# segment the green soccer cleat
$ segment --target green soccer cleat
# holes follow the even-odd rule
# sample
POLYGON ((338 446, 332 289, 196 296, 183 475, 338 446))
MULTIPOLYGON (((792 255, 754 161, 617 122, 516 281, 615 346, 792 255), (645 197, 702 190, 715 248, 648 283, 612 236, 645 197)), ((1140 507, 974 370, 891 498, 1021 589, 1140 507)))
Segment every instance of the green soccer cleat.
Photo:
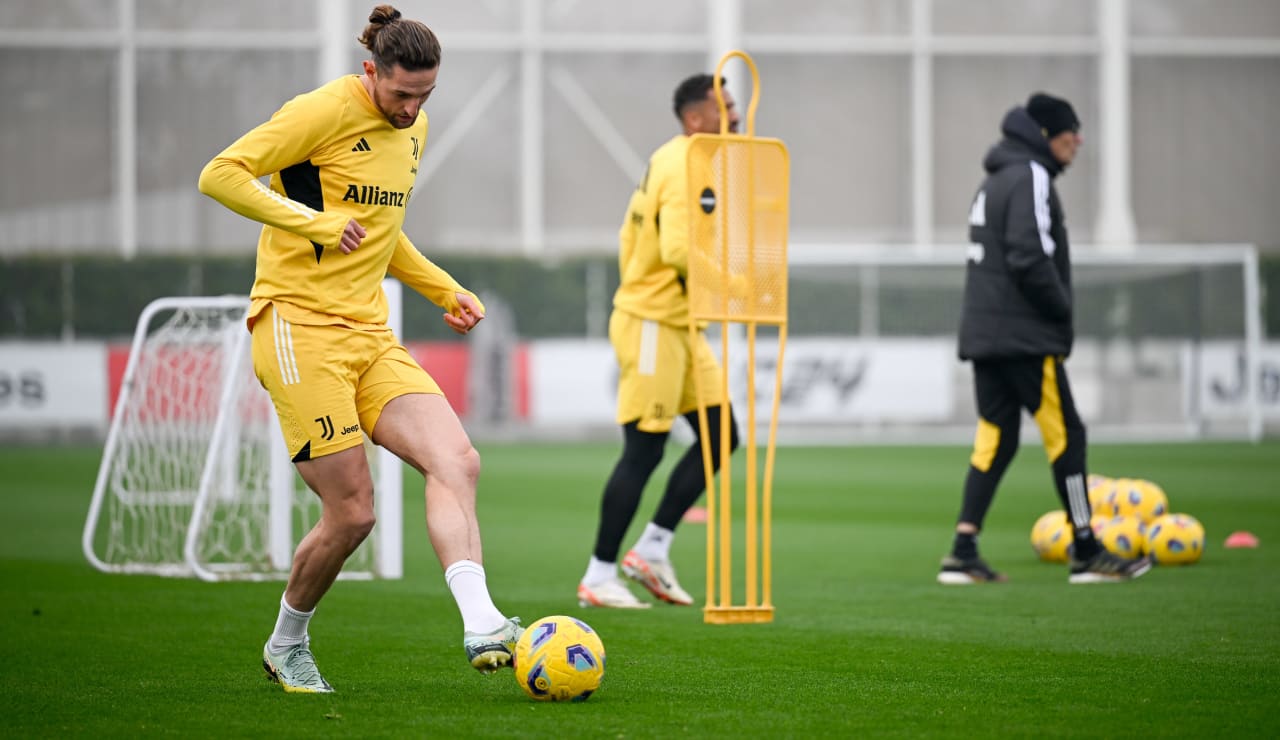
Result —
POLYGON ((508 619, 494 632, 482 634, 464 631, 464 647, 468 660, 473 667, 483 673, 492 673, 505 666, 511 665, 517 641, 524 631, 517 616, 508 619))
POLYGON ((267 674, 268 679, 279 683, 286 693, 333 693, 333 688, 321 675, 315 663, 314 657, 309 649, 309 641, 291 647, 280 653, 274 654, 269 651, 269 643, 263 647, 263 667, 267 674))

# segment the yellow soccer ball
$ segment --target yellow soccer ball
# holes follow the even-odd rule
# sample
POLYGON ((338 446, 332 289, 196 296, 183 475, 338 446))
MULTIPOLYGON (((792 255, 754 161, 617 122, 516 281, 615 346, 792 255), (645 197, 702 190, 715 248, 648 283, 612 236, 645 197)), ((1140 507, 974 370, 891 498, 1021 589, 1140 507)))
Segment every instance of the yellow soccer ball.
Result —
POLYGON ((1144 554, 1146 545, 1146 526, 1142 519, 1136 516, 1123 516, 1109 518, 1094 527, 1096 536, 1103 547, 1115 554, 1125 558, 1137 558, 1144 554))
POLYGON ((1117 478, 1112 483, 1096 512, 1106 516, 1136 516, 1146 524, 1169 512, 1169 498, 1165 494, 1165 490, 1151 481, 1138 478, 1117 478))
POLYGON ((1087 488, 1091 489, 1095 487, 1111 480, 1111 477, 1096 473, 1092 473, 1087 476, 1086 482, 1087 488))
POLYGON ((1168 499, 1164 490, 1157 484, 1149 480, 1138 479, 1134 481, 1134 486, 1139 493, 1138 500, 1131 503, 1133 515, 1138 517, 1148 524, 1157 518, 1170 512, 1168 499))
POLYGON ((1086 484, 1089 500, 1091 507, 1096 508, 1097 506, 1109 491, 1114 479, 1108 476, 1097 474, 1089 474, 1086 480, 1086 484))
POLYGON ((1068 550, 1073 540, 1072 528, 1063 510, 1055 510, 1042 515, 1033 526, 1030 539, 1032 547, 1042 561, 1065 563, 1068 559, 1068 550))
POLYGON ((1127 494, 1133 488, 1131 479, 1122 477, 1112 479, 1090 493, 1089 498, 1093 515, 1109 518, 1119 516, 1118 507, 1120 501, 1127 498, 1127 494))
POLYGON ((517 642, 514 657, 514 673, 516 681, 529 696, 538 701, 584 701, 600 686, 605 670, 605 651, 599 635, 587 624, 573 617, 557 615, 542 618, 529 625, 517 642))
POLYGON ((1200 560, 1205 546, 1205 531, 1203 525, 1191 515, 1179 513, 1158 516, 1147 526, 1147 552, 1155 562, 1161 565, 1182 564, 1191 564, 1200 560))
POLYGON ((1123 516, 1137 516, 1147 523, 1168 512, 1168 500, 1163 490, 1156 484, 1148 480, 1131 478, 1119 478, 1114 480, 1099 504, 1095 508, 1095 513, 1110 517, 1123 516))

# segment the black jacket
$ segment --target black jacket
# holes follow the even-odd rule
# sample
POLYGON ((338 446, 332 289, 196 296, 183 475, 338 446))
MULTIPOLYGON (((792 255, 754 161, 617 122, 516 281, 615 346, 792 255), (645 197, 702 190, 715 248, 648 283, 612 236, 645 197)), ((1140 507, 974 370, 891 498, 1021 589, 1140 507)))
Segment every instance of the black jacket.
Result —
POLYGON ((1004 138, 990 149, 983 162, 987 175, 974 198, 970 212, 970 242, 959 341, 959 357, 969 360, 1069 354, 1073 342, 1070 255, 1063 211, 1052 181, 1063 169, 1053 157, 1039 127, 1021 106, 1007 112, 1001 127, 1004 138))

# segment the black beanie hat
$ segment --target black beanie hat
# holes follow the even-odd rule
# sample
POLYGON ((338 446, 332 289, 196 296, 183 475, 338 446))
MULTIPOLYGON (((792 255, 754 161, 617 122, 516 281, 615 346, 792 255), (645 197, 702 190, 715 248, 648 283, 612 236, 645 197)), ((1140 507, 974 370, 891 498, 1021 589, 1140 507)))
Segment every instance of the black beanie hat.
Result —
POLYGON ((1037 92, 1028 99, 1026 106, 1026 110, 1030 117, 1039 124, 1046 138, 1050 139, 1065 131, 1077 131, 1080 127, 1080 122, 1070 103, 1065 100, 1051 96, 1042 92, 1037 92))

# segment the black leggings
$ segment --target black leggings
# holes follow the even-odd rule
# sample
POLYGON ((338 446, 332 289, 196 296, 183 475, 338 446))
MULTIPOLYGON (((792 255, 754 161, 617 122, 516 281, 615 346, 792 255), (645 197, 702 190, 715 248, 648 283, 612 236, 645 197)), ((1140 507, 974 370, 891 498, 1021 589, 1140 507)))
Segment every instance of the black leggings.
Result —
MULTIPOLYGON (((622 454, 606 484, 601 505, 599 526, 593 555, 601 562, 617 562, 621 543, 636 513, 644 488, 663 456, 668 433, 653 433, 640 431, 635 421, 623 425, 624 446, 622 454)), ((702 457, 697 412, 690 412, 683 416, 697 435, 694 442, 678 461, 669 478, 665 492, 652 521, 657 526, 674 531, 685 513, 695 504, 705 489, 705 475, 702 457)), ((711 444, 713 470, 718 471, 720 464, 720 406, 707 408, 708 434, 711 444)), ((730 409, 729 430, 730 453, 738 448, 739 441, 735 419, 730 409)))

